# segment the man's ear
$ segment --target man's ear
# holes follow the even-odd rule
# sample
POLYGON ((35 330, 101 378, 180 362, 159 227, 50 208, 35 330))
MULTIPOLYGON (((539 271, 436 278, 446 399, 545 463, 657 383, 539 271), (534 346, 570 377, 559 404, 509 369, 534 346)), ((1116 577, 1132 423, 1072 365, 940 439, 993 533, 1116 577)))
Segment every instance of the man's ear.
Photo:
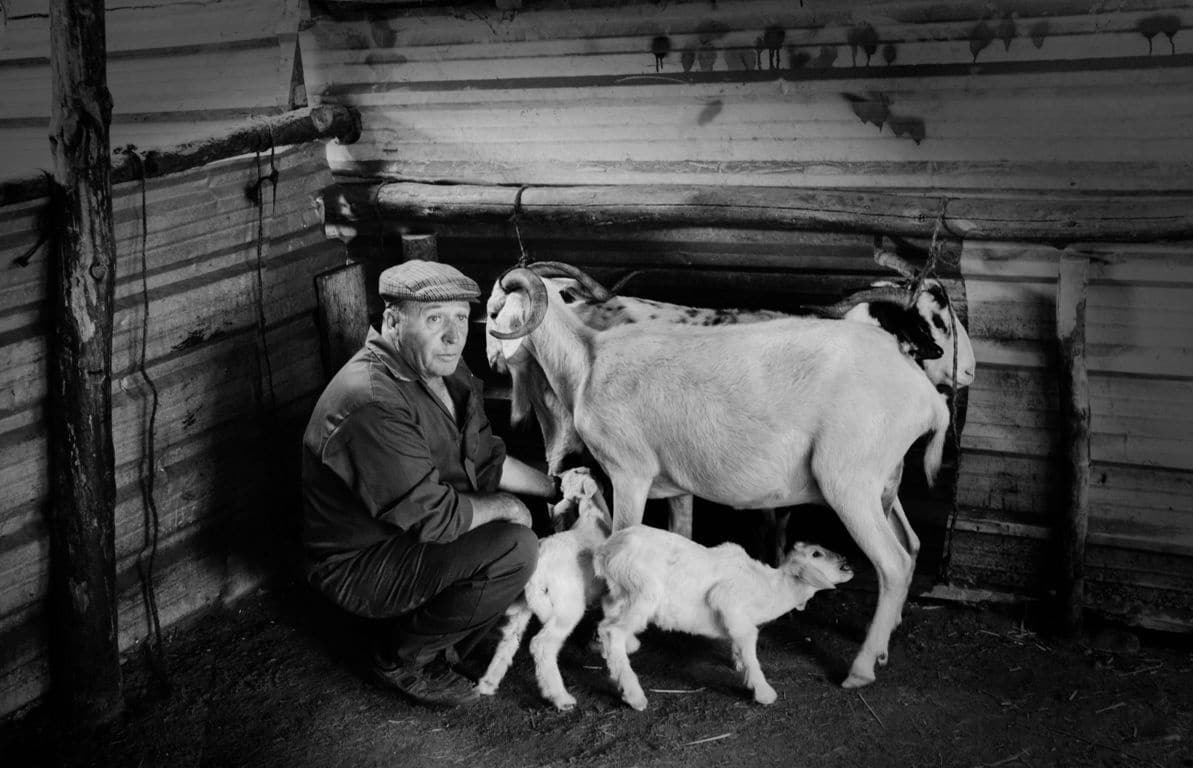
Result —
POLYGON ((390 305, 385 308, 382 318, 383 329, 397 328, 400 324, 401 318, 397 305, 390 305))

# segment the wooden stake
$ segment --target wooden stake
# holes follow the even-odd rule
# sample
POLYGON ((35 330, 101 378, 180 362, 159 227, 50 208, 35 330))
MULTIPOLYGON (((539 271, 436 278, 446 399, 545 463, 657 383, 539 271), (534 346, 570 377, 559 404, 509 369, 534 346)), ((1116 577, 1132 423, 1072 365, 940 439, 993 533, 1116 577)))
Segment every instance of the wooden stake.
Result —
POLYGON ((112 101, 106 84, 104 0, 50 0, 52 106, 50 139, 53 159, 52 203, 55 219, 50 377, 51 479, 51 690, 72 724, 89 725, 109 721, 122 713, 123 701, 117 629, 114 535, 115 493, 111 398, 111 358, 116 255, 112 221, 109 134, 112 101))
POLYGON ((1088 529, 1088 499, 1090 476, 1090 406, 1085 344, 1086 305, 1089 259, 1083 254, 1063 253, 1060 260, 1056 304, 1060 367, 1059 372, 1060 413, 1069 469, 1064 519, 1060 526, 1061 560, 1061 581, 1058 596, 1061 600, 1063 629, 1074 635, 1081 630, 1084 602, 1084 571, 1085 547, 1088 529))
POLYGON ((368 331, 368 307, 364 265, 359 263, 354 263, 316 275, 315 279, 325 376, 329 379, 364 345, 368 331))

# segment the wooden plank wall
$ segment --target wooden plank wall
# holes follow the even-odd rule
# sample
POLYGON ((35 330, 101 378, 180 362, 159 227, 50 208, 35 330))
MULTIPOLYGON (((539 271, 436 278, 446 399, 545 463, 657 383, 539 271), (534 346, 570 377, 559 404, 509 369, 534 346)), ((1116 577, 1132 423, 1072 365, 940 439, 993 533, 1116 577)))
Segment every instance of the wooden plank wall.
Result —
MULTIPOLYGON (((1193 373, 1193 242, 1162 245, 1072 244, 1068 249, 1091 257, 1086 340, 1090 375, 1092 475, 1087 590, 1091 602, 1107 611, 1156 626, 1193 622, 1193 373)), ((1052 579, 1052 530, 1062 512, 1058 504, 1063 485, 1057 416, 1055 314, 1058 249, 1010 243, 966 244, 962 261, 979 374, 971 390, 958 488, 959 514, 951 575, 957 580, 1037 595, 1052 579)))
MULTIPOLYGON (((343 245, 325 238, 317 196, 331 181, 322 143, 280 149, 275 159, 280 174, 275 194, 266 182, 261 209, 246 197, 246 188, 271 171, 269 156, 246 156, 147 182, 146 271, 142 271, 142 188, 139 181, 118 185, 112 193, 118 256, 113 373, 113 419, 118 495, 116 517, 120 645, 126 649, 145 638, 150 629, 136 564, 152 550, 152 513, 143 493, 153 383, 159 402, 153 431, 155 503, 159 524, 153 580, 160 619, 166 626, 204 607, 252 588, 287 553, 275 550, 296 521, 298 432, 323 385, 314 312, 314 275, 344 262, 343 245), (142 360, 142 333, 148 328, 142 360)), ((44 515, 49 491, 45 418, 48 252, 39 246, 25 264, 21 258, 38 240, 45 199, 0 208, 0 648, 0 716, 22 706, 44 692, 48 532, 44 515)))
POLYGON ((488 2, 425 8, 327 5, 312 0, 312 23, 300 36, 308 91, 314 103, 323 99, 356 105, 364 116, 364 137, 351 147, 333 147, 328 157, 336 174, 483 183, 693 183, 798 186, 912 187, 938 190, 997 189, 1125 190, 1186 188, 1193 162, 1193 8, 1184 0, 1142 0, 1112 4, 1065 0, 944 3, 908 0, 685 2, 543 3, 504 13, 488 2))
MULTIPOLYGON (((107 4, 108 85, 113 99, 111 146, 162 147, 224 133, 228 127, 249 117, 276 114, 304 101, 305 93, 292 91, 300 0, 130 0, 107 4)), ((0 178, 27 177, 49 166, 48 126, 50 94, 48 0, 6 0, 0 7, 0 142, 0 178)))

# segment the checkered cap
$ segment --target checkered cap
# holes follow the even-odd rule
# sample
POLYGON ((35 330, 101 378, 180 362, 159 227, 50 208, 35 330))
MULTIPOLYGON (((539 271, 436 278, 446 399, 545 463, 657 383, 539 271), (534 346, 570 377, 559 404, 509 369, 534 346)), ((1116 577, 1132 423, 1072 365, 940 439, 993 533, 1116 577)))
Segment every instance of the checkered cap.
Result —
POLYGON ((443 301, 478 301, 480 290, 476 282, 453 267, 444 263, 419 260, 410 260, 385 269, 379 277, 379 293, 383 298, 393 300, 411 300, 424 302, 443 301))

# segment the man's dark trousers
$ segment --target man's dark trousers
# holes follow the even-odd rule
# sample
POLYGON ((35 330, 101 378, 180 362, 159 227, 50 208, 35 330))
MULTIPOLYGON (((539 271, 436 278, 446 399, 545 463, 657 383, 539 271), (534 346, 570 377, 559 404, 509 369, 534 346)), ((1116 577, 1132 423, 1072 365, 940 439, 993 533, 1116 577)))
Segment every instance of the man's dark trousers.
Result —
POLYGON ((371 619, 387 620, 388 647, 380 649, 393 662, 420 668, 449 646, 462 659, 499 620, 532 575, 538 556, 538 539, 530 528, 502 521, 482 525, 447 543, 422 543, 402 533, 347 558, 317 569, 310 579, 315 588, 352 614, 371 619))

